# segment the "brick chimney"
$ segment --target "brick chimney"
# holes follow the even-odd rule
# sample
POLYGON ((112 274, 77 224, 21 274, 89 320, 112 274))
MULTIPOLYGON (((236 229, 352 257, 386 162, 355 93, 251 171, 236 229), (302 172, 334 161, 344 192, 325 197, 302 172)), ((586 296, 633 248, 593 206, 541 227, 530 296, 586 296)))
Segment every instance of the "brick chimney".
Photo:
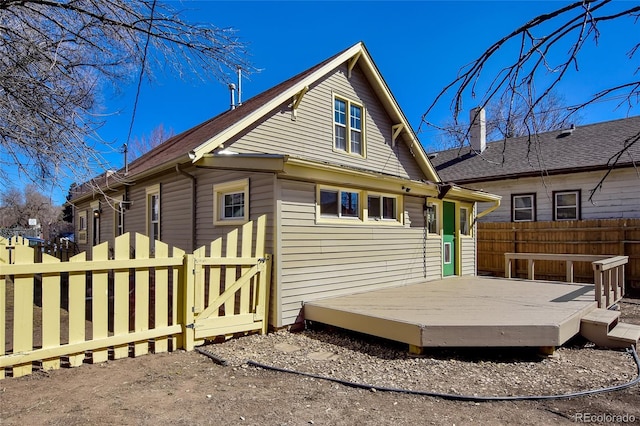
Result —
POLYGON ((470 147, 478 153, 482 153, 486 148, 486 128, 485 109, 478 107, 472 109, 470 113, 470 121, 471 125, 470 130, 470 147))

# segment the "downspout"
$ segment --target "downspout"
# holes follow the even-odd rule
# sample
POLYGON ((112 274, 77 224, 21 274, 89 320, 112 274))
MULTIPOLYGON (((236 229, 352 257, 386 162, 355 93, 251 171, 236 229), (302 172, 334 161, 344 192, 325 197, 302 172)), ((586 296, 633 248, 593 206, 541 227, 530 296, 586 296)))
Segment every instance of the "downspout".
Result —
POLYGON ((197 184, 195 176, 180 169, 177 163, 175 167, 177 173, 181 175, 186 177, 191 180, 192 197, 191 210, 191 250, 195 250, 196 238, 196 194, 197 184))
POLYGON ((488 214, 496 210, 500 206, 501 202, 501 200, 499 199, 494 201, 494 205, 493 205, 485 210, 477 214, 476 219, 476 220, 483 217, 488 214))

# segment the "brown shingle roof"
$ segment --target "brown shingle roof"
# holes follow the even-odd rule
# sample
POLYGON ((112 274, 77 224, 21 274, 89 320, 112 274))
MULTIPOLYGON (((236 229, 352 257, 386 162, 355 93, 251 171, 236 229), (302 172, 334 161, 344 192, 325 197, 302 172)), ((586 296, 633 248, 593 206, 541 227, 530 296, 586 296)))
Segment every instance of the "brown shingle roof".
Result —
MULTIPOLYGON (((443 181, 466 183, 487 180, 497 180, 509 177, 538 175, 542 172, 553 174, 574 172, 582 170, 601 169, 607 168, 609 163, 626 144, 640 137, 640 116, 576 127, 569 135, 560 131, 551 131, 530 137, 521 137, 488 143, 484 152, 480 155, 475 154, 468 146, 438 152, 436 157, 431 157, 431 161, 443 181)), ((640 160, 640 140, 618 159, 618 167, 631 165, 640 160)))
POLYGON ((129 177, 134 177, 139 174, 164 164, 176 161, 183 157, 187 158, 188 153, 213 136, 257 110, 284 91, 295 86, 306 77, 330 62, 348 49, 345 50, 267 90, 245 101, 238 107, 226 111, 192 128, 169 139, 162 144, 138 158, 129 165, 129 177))

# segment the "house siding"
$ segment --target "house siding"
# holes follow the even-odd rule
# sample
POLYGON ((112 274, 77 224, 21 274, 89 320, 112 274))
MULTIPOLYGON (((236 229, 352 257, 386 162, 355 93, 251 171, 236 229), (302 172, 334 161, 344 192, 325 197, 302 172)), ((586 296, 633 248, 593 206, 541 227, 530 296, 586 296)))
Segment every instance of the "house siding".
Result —
POLYGON ((342 65, 310 88, 303 98, 293 120, 290 104, 282 105, 270 113, 254 127, 224 146, 232 151, 240 153, 259 153, 282 154, 341 165, 418 180, 425 178, 409 148, 401 139, 402 133, 394 145, 392 141, 392 122, 366 79, 358 67, 353 68, 351 78, 346 78, 347 70, 346 65, 342 65), (365 131, 366 157, 333 151, 333 94, 361 104, 365 107, 365 131))
POLYGON ((532 177, 468 184, 464 185, 472 188, 484 190, 502 196, 501 206, 495 211, 479 220, 485 222, 511 222, 511 194, 536 193, 536 221, 553 221, 553 191, 572 190, 581 190, 581 219, 592 219, 640 218, 640 211, 637 207, 640 203, 640 179, 633 168, 614 170, 605 180, 602 189, 594 194, 593 202, 589 201, 590 192, 604 175, 605 171, 597 171, 547 176, 544 179, 540 177, 532 177))
POLYGON ((265 246, 268 253, 273 253, 273 241, 274 231, 273 227, 275 175, 271 173, 260 173, 241 171, 227 171, 203 169, 198 169, 196 174, 197 180, 197 203, 196 214, 197 218, 196 225, 197 242, 196 247, 207 245, 215 239, 223 237, 231 230, 242 227, 232 225, 224 226, 214 225, 213 188, 214 184, 230 182, 249 178, 249 219, 254 220, 262 215, 267 214, 267 232, 265 246))
MULTIPOLYGON (((281 316, 281 325, 292 324, 298 319, 304 302, 318 299, 387 287, 417 283, 425 280, 423 256, 424 250, 423 208, 424 198, 404 196, 405 222, 404 227, 359 224, 355 226, 316 224, 315 196, 316 190, 314 183, 280 180, 281 204, 281 245, 280 256, 281 280, 280 284, 281 316)), ((440 272, 436 274, 434 264, 439 262, 441 252, 433 250, 438 246, 429 241, 430 256, 427 260, 428 279, 440 278, 440 272)))

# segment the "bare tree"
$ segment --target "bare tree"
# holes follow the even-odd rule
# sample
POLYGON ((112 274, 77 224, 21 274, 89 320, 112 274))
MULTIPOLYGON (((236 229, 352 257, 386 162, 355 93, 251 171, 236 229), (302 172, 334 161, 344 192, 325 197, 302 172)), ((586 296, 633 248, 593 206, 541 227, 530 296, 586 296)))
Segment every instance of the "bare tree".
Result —
POLYGON ((173 129, 169 128, 168 130, 165 129, 163 124, 161 123, 151 131, 150 135, 144 135, 140 137, 135 136, 125 149, 127 149, 130 160, 133 160, 141 156, 170 138, 174 136, 173 129))
POLYGON ((50 199, 38 191, 36 185, 27 185, 22 191, 14 187, 10 187, 4 190, 0 195, 0 223, 3 228, 27 228, 31 226, 29 222, 30 219, 36 219, 38 228, 43 238, 48 239, 55 236, 51 235, 52 230, 61 228, 60 222, 63 222, 62 217, 62 207, 53 205, 50 199))
POLYGON ((250 71, 244 46, 236 37, 233 30, 186 22, 170 3, 153 0, 1 0, 0 5, 0 179, 7 180, 7 166, 16 167, 22 176, 37 184, 43 181, 61 183, 64 178, 71 176, 80 181, 87 180, 97 172, 110 168, 102 154, 105 149, 99 134, 104 115, 99 101, 102 90, 110 84, 114 87, 123 82, 137 82, 139 90, 143 77, 151 77, 158 71, 176 72, 181 78, 193 77, 228 82, 239 65, 250 71))
MULTIPOLYGON (((561 129, 567 127, 571 124, 578 124, 581 119, 579 114, 567 115, 568 108, 562 96, 553 91, 541 101, 534 114, 529 114, 530 106, 518 100, 511 105, 506 105, 503 98, 491 99, 486 108, 486 134, 487 140, 492 141, 523 136, 528 136, 530 128, 535 128, 538 133, 561 129), (523 118, 528 115, 528 119, 523 118)), ((469 133, 469 120, 456 120, 450 119, 443 126, 429 125, 437 128, 441 133, 439 144, 441 149, 458 148, 468 143, 469 133)))
MULTIPOLYGON (((512 118, 507 125, 507 134, 513 129, 520 128, 525 135, 533 135, 543 130, 544 121, 537 119, 561 82, 569 73, 579 71, 579 58, 586 53, 589 42, 597 44, 600 36, 599 26, 606 22, 614 21, 618 24, 634 25, 640 15, 640 5, 624 2, 613 2, 609 0, 582 0, 564 6, 549 13, 538 16, 513 31, 493 44, 476 59, 461 69, 457 77, 438 94, 423 116, 421 126, 430 124, 428 120, 429 113, 447 97, 451 96, 450 108, 455 126, 460 124, 459 117, 463 110, 463 101, 470 97, 475 99, 475 104, 486 108, 490 104, 499 105, 507 118, 512 118), (500 71, 486 79, 482 71, 495 60, 503 64, 500 71), (516 51, 515 56, 508 56, 511 51, 516 51)), ((566 110, 555 119, 560 122, 569 122, 577 112, 609 95, 619 95, 623 97, 619 105, 631 107, 640 99, 640 80, 637 73, 633 73, 627 82, 610 87, 592 95, 577 106, 566 110)), ((633 59, 640 47, 639 41, 626 54, 629 60, 633 59)), ((630 143, 622 150, 628 150, 630 143)))

